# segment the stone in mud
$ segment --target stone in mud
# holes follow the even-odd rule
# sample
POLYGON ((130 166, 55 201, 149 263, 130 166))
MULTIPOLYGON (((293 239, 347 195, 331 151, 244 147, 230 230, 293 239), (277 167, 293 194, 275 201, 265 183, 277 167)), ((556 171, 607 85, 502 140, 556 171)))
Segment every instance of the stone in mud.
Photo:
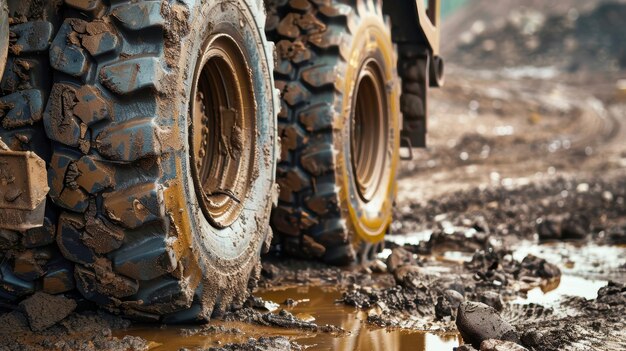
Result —
POLYGON ((557 240, 561 239, 561 225, 560 221, 554 219, 550 219, 544 218, 537 225, 536 230, 539 237, 541 241, 557 240))
POLYGON ((508 341, 490 339, 482 342, 480 347, 480 351, 528 351, 527 349, 516 343, 508 341))
POLYGON ((598 293, 597 301, 611 306, 621 306, 626 305, 626 285, 622 284, 612 281, 610 281, 606 286, 599 289, 598 293))
POLYGON ((453 349, 455 350, 453 351, 479 351, 472 346, 468 344, 465 344, 453 349))
POLYGON ((613 245, 626 245, 626 226, 617 226, 610 228, 607 232, 607 240, 608 244, 613 245))
POLYGON ((502 311, 504 306, 503 303, 501 296, 497 293, 493 291, 487 291, 478 295, 478 301, 492 307, 499 312, 501 312, 502 311))
POLYGON ((253 308, 266 310, 270 312, 272 312, 276 310, 280 307, 280 305, 272 301, 267 301, 263 299, 260 297, 254 296, 250 296, 246 302, 244 304, 245 307, 251 307, 253 308))
POLYGON ((405 265, 397 268, 394 272, 394 277, 397 283, 398 284, 406 288, 417 288, 421 286, 426 279, 426 275, 420 267, 412 265, 405 265))
POLYGON ((546 279, 552 279, 557 278, 561 276, 561 271, 556 265, 549 263, 544 259, 529 254, 523 259, 521 263, 522 267, 522 271, 519 276, 528 276, 535 277, 537 276, 546 279))
POLYGON ((544 218, 538 223, 536 229, 540 239, 544 241, 555 240, 578 240, 585 239, 591 230, 591 222, 587 216, 580 214, 574 214, 558 217, 544 218))
POLYGON ((20 306, 26 315, 29 322, 30 326, 33 331, 41 331, 57 323, 67 317, 76 307, 76 301, 60 296, 50 295, 42 292, 38 292, 20 303, 20 306))
POLYGON ((458 292, 454 290, 447 290, 437 298, 437 303, 435 306, 435 315, 437 319, 442 319, 446 317, 456 318, 456 312, 461 303, 464 301, 464 297, 458 292))
POLYGON ((452 289, 447 289, 449 290, 444 291, 444 296, 453 307, 456 310, 465 299, 463 295, 461 293, 456 290, 452 289))
POLYGON ((392 252, 388 258, 386 263, 388 268, 389 272, 395 272, 397 268, 406 265, 414 265, 416 262, 414 258, 412 253, 401 247, 397 247, 392 250, 392 252))
POLYGON ((585 239, 591 230, 591 226, 590 221, 586 216, 579 214, 575 214, 564 219, 561 225, 561 238, 567 240, 578 240, 585 239))
POLYGON ((510 324, 503 320, 495 309, 482 303, 476 302, 464 302, 459 307, 457 314, 456 325, 464 341, 471 344, 475 347, 480 347, 482 342, 489 339, 493 339, 516 342, 519 342, 519 337, 516 331, 510 324))
POLYGON ((448 302, 443 296, 439 296, 437 299, 437 303, 435 306, 435 315, 438 320, 444 319, 444 318, 448 317, 452 317, 453 312, 452 308, 448 302))

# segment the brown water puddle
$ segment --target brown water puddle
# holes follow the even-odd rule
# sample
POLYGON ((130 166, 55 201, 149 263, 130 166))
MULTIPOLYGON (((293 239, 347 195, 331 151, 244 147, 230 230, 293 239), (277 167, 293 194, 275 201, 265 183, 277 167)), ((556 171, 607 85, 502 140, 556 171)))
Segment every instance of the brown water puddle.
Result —
MULTIPOLYGON (((142 337, 152 343, 150 349, 154 351, 205 348, 232 343, 244 343, 250 338, 258 338, 264 336, 283 336, 309 347, 308 350, 327 350, 416 351, 451 350, 460 344, 460 338, 454 333, 444 334, 402 329, 375 328, 366 323, 367 314, 352 307, 334 302, 341 297, 341 292, 333 287, 304 287, 298 287, 260 291, 256 295, 279 304, 285 309, 304 320, 313 320, 319 325, 330 324, 343 328, 347 333, 339 336, 327 333, 315 333, 310 331, 259 326, 238 322, 226 322, 212 321, 209 326, 240 329, 241 333, 208 332, 196 333, 202 327, 196 326, 167 327, 159 330, 153 326, 140 327, 114 332, 115 336, 122 337, 129 334, 142 337), (288 307, 282 303, 289 298, 296 301, 301 300, 296 306, 288 307)), ((516 304, 538 303, 548 306, 558 306, 558 302, 565 296, 579 296, 589 299, 594 298, 598 289, 606 284, 607 280, 621 275, 623 271, 618 268, 626 256, 626 248, 588 245, 582 247, 564 243, 548 245, 539 245, 529 242, 525 242, 515 248, 515 259, 520 260, 529 253, 535 254, 559 265, 563 273, 562 278, 547 285, 530 290, 526 298, 520 298, 512 302, 516 304)), ((470 259, 470 254, 449 252, 438 260, 442 262, 459 264, 470 259)))
POLYGON ((177 350, 184 347, 191 349, 212 347, 233 342, 246 342, 250 337, 257 338, 263 336, 283 336, 309 347, 307 350, 332 350, 409 351, 451 350, 459 344, 460 338, 455 334, 436 334, 427 332, 399 329, 374 328, 366 324, 367 313, 334 302, 341 297, 341 292, 331 287, 299 287, 277 290, 261 291, 257 295, 268 301, 282 303, 289 298, 300 302, 293 307, 281 306, 301 319, 309 320, 313 318, 318 325, 330 324, 342 327, 348 333, 338 336, 326 333, 315 333, 301 330, 266 327, 237 322, 211 322, 210 325, 237 328, 244 333, 238 334, 212 333, 184 336, 197 327, 167 327, 159 330, 153 327, 137 328, 117 332, 115 336, 133 335, 141 337, 151 342, 151 351, 177 350))
POLYGON ((334 288, 316 287, 301 287, 263 292, 259 295, 265 299, 281 303, 288 298, 296 300, 301 299, 311 299, 307 302, 301 303, 292 308, 286 308, 292 313, 301 318, 313 316, 317 325, 330 324, 338 326, 350 333, 346 336, 336 337, 321 334, 311 337, 302 338, 297 341, 301 344, 315 346, 315 349, 326 350, 370 350, 374 351, 435 350, 450 350, 454 347, 459 345, 459 340, 456 334, 437 334, 420 331, 397 329, 375 328, 366 324, 367 314, 352 307, 334 302, 341 297, 341 293, 334 288))

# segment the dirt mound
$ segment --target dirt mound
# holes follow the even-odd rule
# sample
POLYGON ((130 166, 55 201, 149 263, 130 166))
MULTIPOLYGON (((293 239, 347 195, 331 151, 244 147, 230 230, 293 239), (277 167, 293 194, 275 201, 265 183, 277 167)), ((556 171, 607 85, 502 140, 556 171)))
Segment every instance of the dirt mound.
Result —
POLYGON ((587 12, 580 12, 585 6, 560 8, 549 11, 540 6, 514 6, 504 7, 500 4, 494 10, 488 11, 492 16, 484 15, 478 18, 472 13, 481 6, 475 5, 463 11, 470 18, 451 26, 456 28, 449 34, 454 47, 443 46, 450 50, 447 54, 448 60, 470 67, 534 66, 555 66, 566 71, 578 71, 582 70, 597 71, 613 71, 626 69, 626 39, 622 29, 626 21, 626 3, 616 2, 601 2, 598 6, 587 12), (468 27, 462 28, 460 23, 464 23, 468 27), (500 13, 494 11, 500 8, 500 13))

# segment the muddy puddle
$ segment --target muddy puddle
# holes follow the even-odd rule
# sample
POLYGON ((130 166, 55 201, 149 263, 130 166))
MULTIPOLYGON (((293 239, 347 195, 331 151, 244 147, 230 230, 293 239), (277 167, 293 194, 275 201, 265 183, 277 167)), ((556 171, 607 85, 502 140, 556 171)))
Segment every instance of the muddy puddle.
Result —
POLYGON ((366 324, 367 313, 335 302, 341 297, 341 292, 333 287, 296 287, 286 289, 262 291, 256 294, 267 301, 272 301, 280 304, 280 308, 284 308, 300 319, 314 321, 319 325, 329 324, 339 326, 347 332, 343 335, 335 335, 327 333, 316 333, 300 330, 256 326, 239 322, 213 322, 209 324, 221 328, 239 330, 234 333, 217 332, 213 333, 201 332, 194 335, 198 327, 187 326, 175 327, 169 326, 162 329, 151 327, 138 327, 120 332, 118 336, 131 335, 142 337, 151 343, 151 350, 158 351, 212 347, 233 342, 245 342, 249 337, 257 338, 263 336, 283 336, 295 341, 299 344, 308 347, 307 350, 343 350, 404 351, 451 350, 460 344, 460 338, 455 334, 442 334, 400 329, 389 329, 372 327, 366 324), (288 307, 282 303, 291 298, 296 302, 295 306, 288 307))
MULTIPOLYGON (((259 291, 256 295, 274 303, 270 308, 285 309, 300 319, 314 322, 319 325, 332 325, 340 327, 347 332, 341 334, 260 326, 237 322, 212 321, 208 326, 168 326, 160 329, 148 326, 119 331, 117 336, 132 335, 142 337, 150 342, 151 350, 205 349, 230 343, 242 343, 251 338, 266 336, 284 336, 311 350, 331 350, 414 351, 451 350, 463 342, 456 333, 441 333, 402 329, 377 328, 366 323, 368 313, 336 302, 342 295, 342 291, 333 286, 301 286, 285 288, 275 288, 259 291), (288 299, 293 303, 286 305, 288 299)), ((528 291, 526 298, 517 298, 509 303, 523 305, 532 303, 556 307, 567 295, 594 299, 599 288, 606 285, 608 280, 624 280, 624 272, 620 265, 626 259, 626 247, 602 246, 587 243, 583 246, 572 243, 541 244, 530 241, 522 241, 515 246, 514 255, 517 260, 528 254, 540 256, 558 265, 563 274, 559 279, 548 284, 528 291)), ((472 254, 461 252, 449 252, 439 258, 448 265, 455 262, 459 264, 471 258, 472 254)), ((429 233, 419 233, 391 239, 414 243, 428 239, 429 233)), ((387 254, 386 249, 381 258, 387 254)))
MULTIPOLYGON (((258 338, 264 336, 284 336, 308 348, 306 350, 323 350, 428 351, 451 350, 463 342, 455 333, 436 333, 402 329, 389 329, 372 327, 366 323, 367 313, 336 302, 341 296, 341 292, 333 287, 297 287, 285 289, 261 291, 258 295, 267 301, 273 301, 302 320, 314 321, 320 325, 329 324, 339 326, 346 331, 345 335, 335 335, 327 333, 317 333, 301 330, 258 326, 240 322, 224 322, 216 321, 209 323, 217 329, 212 331, 206 327, 190 326, 169 326, 159 329, 152 326, 138 327, 114 333, 121 337, 125 335, 139 336, 149 341, 151 350, 158 351, 215 347, 229 343, 244 343, 250 338, 258 338), (296 306, 288 307, 283 303, 288 299, 295 300, 296 306)), ((594 280, 571 275, 563 275, 560 280, 541 288, 536 288, 528 292, 527 299, 519 298, 511 303, 518 304, 536 303, 548 306, 556 303, 566 296, 578 296, 590 299, 595 298, 598 289, 607 283, 603 280, 594 280)))

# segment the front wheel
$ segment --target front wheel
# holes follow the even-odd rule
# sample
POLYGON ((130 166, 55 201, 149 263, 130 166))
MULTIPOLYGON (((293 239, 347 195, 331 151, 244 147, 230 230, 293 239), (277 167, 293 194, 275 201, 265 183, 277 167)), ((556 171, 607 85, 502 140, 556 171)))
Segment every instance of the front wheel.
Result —
POLYGON ((265 19, 256 0, 181 1, 143 1, 89 2, 67 1, 66 19, 51 48, 51 63, 57 71, 55 84, 45 117, 47 131, 55 146, 49 173, 52 200, 65 210, 60 219, 57 241, 63 254, 76 264, 75 273, 78 288, 84 296, 112 310, 138 319, 182 322, 204 319, 243 302, 260 271, 260 253, 271 238, 268 222, 275 186, 277 98, 272 80, 273 50, 263 31, 265 19))

